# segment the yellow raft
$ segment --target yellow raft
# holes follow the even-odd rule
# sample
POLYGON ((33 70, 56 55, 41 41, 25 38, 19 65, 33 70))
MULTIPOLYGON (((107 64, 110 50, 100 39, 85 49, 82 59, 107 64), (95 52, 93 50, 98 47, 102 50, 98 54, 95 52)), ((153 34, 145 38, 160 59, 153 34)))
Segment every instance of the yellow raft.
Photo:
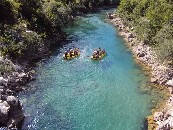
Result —
POLYGON ((71 53, 69 51, 68 53, 65 57, 65 54, 63 54, 63 59, 68 60, 70 60, 80 56, 80 52, 78 51, 76 55, 73 53, 69 54, 71 53))
POLYGON ((94 55, 91 56, 91 59, 94 60, 101 60, 105 55, 106 57, 106 53, 102 53, 104 54, 99 55, 99 57, 97 57, 94 55))

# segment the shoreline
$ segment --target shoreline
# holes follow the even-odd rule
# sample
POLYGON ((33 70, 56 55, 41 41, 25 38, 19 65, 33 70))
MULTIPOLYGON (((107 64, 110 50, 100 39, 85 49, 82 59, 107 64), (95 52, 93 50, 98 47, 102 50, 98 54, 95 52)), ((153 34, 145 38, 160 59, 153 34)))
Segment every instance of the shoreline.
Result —
POLYGON ((125 42, 129 48, 132 52, 135 60, 136 60, 147 68, 149 69, 150 76, 149 74, 150 81, 151 83, 156 84, 160 86, 165 87, 169 90, 170 94, 170 96, 168 100, 165 104, 165 105, 158 109, 155 109, 152 113, 152 115, 147 117, 146 119, 148 126, 148 130, 160 130, 164 129, 168 130, 172 128, 173 128, 173 94, 172 96, 173 91, 172 86, 173 88, 173 77, 172 79, 173 73, 173 69, 165 64, 158 61, 157 56, 150 46, 146 45, 143 41, 138 40, 136 34, 133 32, 134 28, 128 28, 130 27, 124 25, 123 22, 120 17, 111 13, 107 13, 108 19, 108 21, 112 23, 118 30, 118 34, 125 40, 125 42))
POLYGON ((15 64, 10 60, 6 58, 0 56, 0 71, 1 69, 0 78, 0 128, 6 129, 17 128, 24 119, 25 117, 21 102, 20 101, 18 98, 17 93, 27 88, 26 85, 26 84, 34 79, 32 75, 34 74, 34 70, 29 71, 25 72, 25 68, 22 68, 20 65, 16 64, 15 64))

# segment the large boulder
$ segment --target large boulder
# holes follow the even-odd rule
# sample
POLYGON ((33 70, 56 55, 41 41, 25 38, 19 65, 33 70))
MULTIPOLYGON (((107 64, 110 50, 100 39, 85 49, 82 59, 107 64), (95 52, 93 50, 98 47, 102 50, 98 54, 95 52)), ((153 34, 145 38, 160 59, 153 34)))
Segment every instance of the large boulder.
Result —
POLYGON ((151 83, 157 83, 158 79, 154 77, 150 77, 152 78, 150 79, 151 83))
POLYGON ((18 65, 14 65, 13 67, 15 71, 20 72, 22 72, 22 68, 18 65))
POLYGON ((155 121, 159 121, 163 120, 164 116, 163 112, 155 112, 154 115, 154 119, 155 121))
POLYGON ((136 55, 139 57, 144 57, 145 56, 145 52, 140 52, 136 55))
POLYGON ((1 100, 0 105, 0 122, 1 124, 5 124, 7 122, 9 113, 10 106, 7 104, 9 103, 3 102, 1 100))
POLYGON ((0 64, 4 64, 4 60, 1 56, 0 59, 0 64))
POLYGON ((12 76, 14 77, 18 77, 19 73, 17 72, 12 72, 12 76))
POLYGON ((113 19, 115 16, 116 15, 110 12, 108 13, 107 14, 107 18, 109 19, 113 19))
POLYGON ((8 128, 12 128, 17 126, 24 118, 25 117, 23 113, 23 110, 21 108, 17 108, 15 107, 11 109, 10 109, 8 122, 6 122, 6 126, 8 126, 8 128))
POLYGON ((7 99, 6 100, 8 104, 12 107, 17 107, 19 105, 19 101, 16 97, 12 96, 7 96, 7 99))
POLYGON ((27 77, 26 73, 22 72, 23 73, 19 73, 18 75, 20 78, 27 77))
POLYGON ((166 82, 166 85, 171 86, 173 86, 173 79, 169 80, 166 82))
POLYGON ((129 33, 128 38, 134 38, 135 36, 131 33, 129 33))
POLYGON ((159 127, 155 130, 171 130, 172 127, 173 129, 173 108, 169 108, 169 109, 165 111, 165 110, 161 112, 155 112, 154 116, 154 120, 157 122, 158 126, 159 127))
POLYGON ((3 78, 4 77, 0 77, 0 85, 6 85, 8 80, 3 78))
POLYGON ((22 107, 19 100, 15 97, 13 96, 8 96, 7 99, 7 101, 10 106, 9 115, 8 122, 6 122, 6 125, 10 128, 14 127, 18 124, 24 119, 24 115, 23 112, 22 107))

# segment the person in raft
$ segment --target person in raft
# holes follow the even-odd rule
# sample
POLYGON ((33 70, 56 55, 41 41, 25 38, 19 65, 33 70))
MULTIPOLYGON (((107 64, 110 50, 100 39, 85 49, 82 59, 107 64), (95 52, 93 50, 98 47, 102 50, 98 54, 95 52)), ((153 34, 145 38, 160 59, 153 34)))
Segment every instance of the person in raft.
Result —
POLYGON ((74 55, 77 56, 79 55, 79 48, 75 48, 74 51, 74 55))

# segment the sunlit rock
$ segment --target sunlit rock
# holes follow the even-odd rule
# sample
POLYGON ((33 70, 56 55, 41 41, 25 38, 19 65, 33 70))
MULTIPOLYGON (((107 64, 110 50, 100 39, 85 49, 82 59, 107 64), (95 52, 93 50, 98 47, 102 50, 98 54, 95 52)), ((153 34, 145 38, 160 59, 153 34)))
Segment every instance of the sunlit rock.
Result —
POLYGON ((166 82, 166 85, 173 86, 173 79, 169 80, 166 82))
POLYGON ((1 102, 0 105, 0 123, 2 124, 6 123, 6 122, 8 119, 8 114, 10 107, 5 104, 6 103, 1 102))

